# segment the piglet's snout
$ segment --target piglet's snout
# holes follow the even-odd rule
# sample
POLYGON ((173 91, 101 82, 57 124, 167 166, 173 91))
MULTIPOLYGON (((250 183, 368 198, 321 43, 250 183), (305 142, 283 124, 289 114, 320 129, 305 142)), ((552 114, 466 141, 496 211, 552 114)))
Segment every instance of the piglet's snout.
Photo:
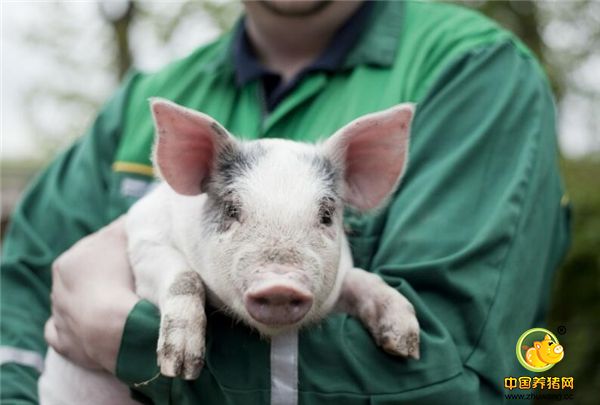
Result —
POLYGON ((301 320, 311 308, 313 303, 313 296, 310 292, 294 283, 284 280, 278 282, 274 280, 270 282, 264 282, 250 289, 244 296, 244 303, 247 310, 251 317, 262 324, 276 326, 290 325, 301 320))

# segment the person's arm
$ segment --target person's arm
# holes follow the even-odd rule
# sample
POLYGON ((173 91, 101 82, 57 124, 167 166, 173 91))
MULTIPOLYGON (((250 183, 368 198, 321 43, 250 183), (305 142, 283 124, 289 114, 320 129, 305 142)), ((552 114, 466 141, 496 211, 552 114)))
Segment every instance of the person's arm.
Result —
POLYGON ((516 373, 526 374, 515 359, 515 345, 519 335, 527 329, 541 324, 552 275, 566 249, 568 234, 566 209, 561 206, 562 191, 556 160, 555 108, 548 85, 535 61, 509 41, 470 52, 457 60, 443 72, 425 99, 418 104, 412 134, 408 170, 399 191, 386 212, 370 259, 361 258, 366 266, 407 297, 414 306, 421 326, 421 359, 408 361, 391 357, 375 346, 370 336, 355 319, 334 319, 324 328, 307 332, 300 340, 299 395, 308 399, 345 398, 350 404, 367 395, 377 398, 376 403, 486 403, 503 401, 503 378, 516 373), (323 375, 323 364, 335 367, 335 373, 323 375))
POLYGON ((23 198, 12 214, 10 226, 3 242, 1 277, 1 325, 0 359, 1 363, 0 382, 1 400, 13 403, 37 403, 37 380, 43 365, 43 358, 47 348, 44 339, 44 325, 50 314, 49 296, 51 279, 50 267, 56 257, 84 236, 97 230, 112 219, 108 210, 110 196, 109 190, 113 158, 119 140, 122 111, 127 98, 129 84, 125 84, 103 109, 89 132, 58 158, 30 185, 23 198))

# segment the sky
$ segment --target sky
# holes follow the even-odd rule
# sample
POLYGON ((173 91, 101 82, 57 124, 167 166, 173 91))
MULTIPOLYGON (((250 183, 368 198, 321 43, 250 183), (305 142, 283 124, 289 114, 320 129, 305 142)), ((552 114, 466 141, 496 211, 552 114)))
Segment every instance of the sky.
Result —
MULTIPOLYGON (((97 108, 114 90, 118 82, 109 68, 111 58, 106 48, 112 32, 100 17, 97 2, 91 1, 63 2, 60 6, 48 1, 17 1, 3 0, 2 4, 1 55, 1 135, 3 160, 25 159, 40 156, 46 136, 52 145, 59 144, 66 146, 91 123, 97 108), (50 101, 43 94, 32 94, 32 90, 45 86, 82 93, 91 103, 82 108, 75 103, 50 101)), ((219 31, 206 16, 198 15, 197 17, 184 19, 168 43, 163 44, 151 19, 143 20, 133 27, 134 54, 136 66, 143 70, 154 70, 216 37, 219 31)), ((593 130, 585 125, 586 114, 594 113, 584 100, 568 95, 560 110, 559 126, 561 151, 569 157, 579 157, 598 146, 593 130)), ((600 95, 600 56, 594 61, 578 68, 577 73, 600 95)), ((577 39, 578 31, 560 27, 544 34, 544 39, 560 46, 568 46, 569 37, 577 39)), ((178 8, 163 2, 153 3, 148 9, 157 16, 175 12, 178 8)))

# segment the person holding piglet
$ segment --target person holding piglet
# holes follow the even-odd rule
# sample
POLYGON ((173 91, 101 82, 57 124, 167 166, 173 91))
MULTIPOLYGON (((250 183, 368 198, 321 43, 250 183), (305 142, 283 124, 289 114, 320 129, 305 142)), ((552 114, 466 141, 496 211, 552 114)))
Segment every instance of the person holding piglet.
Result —
POLYGON ((554 104, 540 66, 518 40, 481 16, 451 5, 419 3, 247 2, 246 15, 230 34, 153 74, 133 73, 106 105, 87 135, 48 168, 32 187, 16 211, 4 246, 2 270, 2 351, 2 398, 36 402, 40 360, 46 349, 43 328, 51 308, 49 299, 52 262, 63 253, 55 264, 52 303, 57 311, 45 335, 58 351, 87 366, 108 370, 133 389, 135 397, 159 403, 174 402, 234 403, 413 402, 500 402, 502 379, 513 371, 509 358, 514 335, 542 321, 551 275, 567 246, 567 209, 560 204, 562 189, 555 160, 554 104), (253 139, 286 136, 294 140, 315 141, 360 116, 406 102, 416 103, 407 170, 401 185, 384 210, 365 216, 347 211, 345 220, 355 265, 379 275, 413 304, 420 326, 420 360, 401 360, 382 351, 359 321, 345 315, 335 315, 289 339, 287 350, 274 352, 269 342, 221 313, 208 313, 206 366, 194 382, 162 377, 140 386, 158 373, 155 354, 160 318, 154 306, 134 295, 120 221, 97 231, 126 212, 152 181, 149 158, 154 132, 147 98, 159 96, 214 117, 230 131, 253 139), (514 295, 525 280, 537 279, 524 297, 514 295))

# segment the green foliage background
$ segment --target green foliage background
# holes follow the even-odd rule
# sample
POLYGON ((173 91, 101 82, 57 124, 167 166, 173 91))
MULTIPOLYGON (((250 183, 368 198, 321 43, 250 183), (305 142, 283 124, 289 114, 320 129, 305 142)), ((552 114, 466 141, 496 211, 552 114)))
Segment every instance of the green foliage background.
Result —
MULTIPOLYGON (((579 160, 561 160, 561 166, 572 209, 572 239, 571 248, 555 279, 551 306, 548 318, 548 328, 556 332, 561 325, 567 329, 564 335, 557 336, 565 348, 565 359, 549 371, 546 375, 565 376, 573 376, 575 383, 575 404, 597 404, 600 391, 600 345, 599 341, 600 325, 600 156, 595 155, 579 160)), ((550 401, 538 401, 545 404, 550 401)))

